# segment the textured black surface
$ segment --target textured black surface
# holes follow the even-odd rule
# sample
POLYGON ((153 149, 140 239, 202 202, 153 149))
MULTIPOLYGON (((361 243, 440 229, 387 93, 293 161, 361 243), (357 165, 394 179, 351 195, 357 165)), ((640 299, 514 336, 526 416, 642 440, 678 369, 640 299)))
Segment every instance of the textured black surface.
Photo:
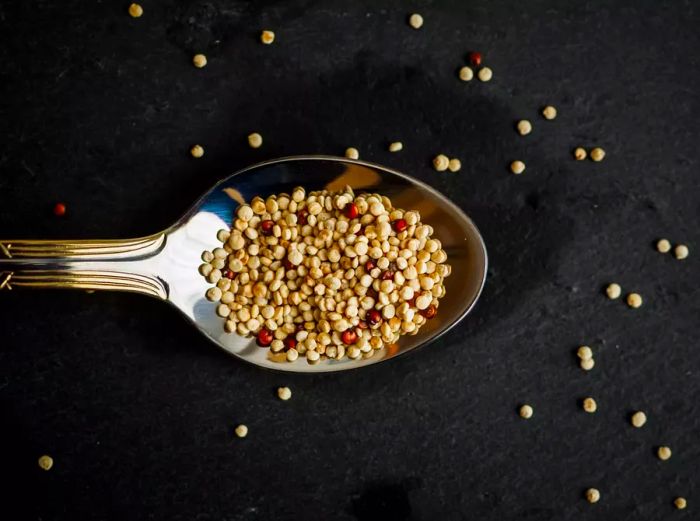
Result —
POLYGON ((199 194, 221 177, 258 160, 299 153, 342 153, 346 146, 358 146, 362 157, 406 171, 450 195, 482 228, 493 263, 482 302, 456 331, 415 355, 357 372, 308 377, 267 372, 237 362, 216 349, 170 307, 144 297, 116 294, 1 292, 0 301, 1 473, 11 481, 0 494, 4 519, 330 520, 697 519, 700 496, 698 302, 700 123, 700 16, 696 2, 455 1, 451 2, 143 2, 146 14, 136 21, 126 14, 127 2, 35 1, 2 2, 0 23, 0 237, 127 237, 153 232, 175 220, 199 194), (493 82, 463 84, 455 78, 467 51, 478 49, 495 72, 493 82), (612 280, 645 296, 645 305, 636 311, 602 297, 601 288, 612 280), (654 252, 653 241, 661 236, 691 245, 691 256, 684 262, 654 252), (438 152, 462 158, 463 170, 457 174, 433 172, 429 159, 438 152), (571 160, 572 147, 602 145, 609 154, 601 164, 571 160), (585 342, 596 352, 596 368, 588 374, 578 368, 573 350, 585 342), (643 408, 650 419, 641 431, 629 427, 628 414, 643 408), (523 139, 512 129, 521 116, 533 121, 534 133, 523 139), (588 416, 577 403, 588 394, 598 399, 599 412, 588 416), (261 131, 266 143, 258 151, 247 148, 246 134, 261 131), (415 32, 405 21, 413 10, 425 15, 424 29, 415 32), (589 485, 601 489, 601 502, 590 506, 581 496, 589 485), (547 123, 538 113, 547 102, 558 106, 559 118, 547 123), (506 167, 515 157, 526 161, 527 172, 515 178, 506 167), (660 443, 672 446, 674 458, 660 463, 653 450, 660 443), (515 412, 523 401, 534 405, 535 416, 525 423, 515 412), (272 28, 278 36, 272 47, 258 43, 259 30, 272 28), (46 474, 35 461, 45 452, 55 457, 55 468, 46 474), (210 58, 204 70, 192 68, 191 54, 202 51, 210 58), (277 401, 274 390, 288 384, 295 394, 290 402, 277 401), (192 160, 187 149, 197 141, 206 147, 204 159, 192 160), (678 513, 670 503, 677 494, 688 497, 689 509, 678 513), (50 210, 59 199, 68 205, 68 216, 59 220, 50 210), (238 422, 251 427, 247 440, 231 436, 238 422), (388 154, 387 142, 401 139, 403 152, 388 154))

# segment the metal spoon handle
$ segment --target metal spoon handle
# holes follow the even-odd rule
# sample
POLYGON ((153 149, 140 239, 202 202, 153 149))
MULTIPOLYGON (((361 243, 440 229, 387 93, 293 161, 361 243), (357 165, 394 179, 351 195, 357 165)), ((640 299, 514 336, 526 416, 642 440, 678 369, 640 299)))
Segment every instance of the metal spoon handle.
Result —
POLYGON ((36 288, 110 290, 136 292, 166 299, 168 291, 167 284, 155 274, 152 260, 162 249, 166 241, 166 233, 159 233, 147 237, 117 240, 79 240, 71 241, 49 240, 0 240, 0 290, 10 290, 16 288, 36 288))

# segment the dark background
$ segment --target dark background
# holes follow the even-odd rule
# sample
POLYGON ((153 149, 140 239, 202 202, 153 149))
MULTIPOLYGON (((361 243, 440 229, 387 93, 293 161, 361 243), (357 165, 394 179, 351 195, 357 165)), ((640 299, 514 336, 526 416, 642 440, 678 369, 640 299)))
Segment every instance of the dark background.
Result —
POLYGON ((167 226, 216 180, 259 160, 300 153, 342 154, 347 145, 358 147, 362 158, 399 168, 443 191, 475 219, 485 237, 492 261, 485 292, 475 311, 444 339, 410 356, 359 371, 315 376, 277 374, 237 362, 208 342, 175 311, 157 301, 135 295, 13 291, 0 293, 0 474, 11 482, 0 490, 4 519, 207 520, 442 520, 697 519, 700 506, 698 284, 700 165, 700 11, 696 2, 435 1, 144 2, 144 17, 130 19, 126 2, 32 1, 0 4, 0 238, 98 238, 139 236, 167 226), (461 83, 455 75, 470 50, 480 50, 495 76, 491 83, 461 83), (601 294, 611 280, 642 294, 645 306, 635 311, 601 294), (681 262, 653 250, 659 236, 690 245, 691 257, 681 262), (458 174, 434 172, 429 160, 440 151, 463 160, 458 174), (603 163, 573 161, 572 148, 602 145, 608 154, 603 163), (574 349, 583 342, 593 347, 597 367, 588 374, 578 368, 574 349), (640 408, 650 417, 644 429, 632 429, 627 417, 640 408), (596 415, 584 414, 578 401, 589 394, 599 402, 596 415), (534 132, 523 139, 513 129, 519 118, 532 120, 534 132), (601 489, 602 501, 590 506, 581 496, 589 485, 601 489), (422 12, 426 25, 418 32, 406 25, 410 12, 422 12), (557 120, 545 122, 538 111, 550 102, 560 110, 557 120), (507 171, 510 160, 524 159, 528 170, 517 178, 507 171), (56 460, 51 472, 40 471, 35 460, 46 452, 56 460), (654 457, 658 444, 669 444, 675 455, 665 463, 654 457), (257 38, 264 27, 276 31, 276 43, 263 47, 257 38), (263 148, 248 149, 246 135, 255 130, 264 136, 263 148), (535 417, 525 422, 516 415, 520 403, 532 403, 535 417), (278 385, 290 385, 295 396, 287 403, 275 398, 278 385), (200 71, 190 64, 195 52, 205 52, 210 64, 200 71), (200 161, 188 157, 191 144, 202 143, 207 153, 200 161), (239 441, 231 432, 239 422, 250 426, 249 437, 239 441), (677 512, 671 502, 678 494, 689 498, 688 510, 677 512), (69 206, 65 219, 51 214, 57 200, 69 206), (402 140, 405 150, 394 155, 385 150, 392 140, 402 140))

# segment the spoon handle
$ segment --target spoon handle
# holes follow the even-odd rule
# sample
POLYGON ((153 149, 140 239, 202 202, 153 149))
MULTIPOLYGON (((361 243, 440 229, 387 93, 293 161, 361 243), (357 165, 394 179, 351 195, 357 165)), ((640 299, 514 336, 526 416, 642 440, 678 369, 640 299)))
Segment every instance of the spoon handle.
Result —
POLYGON ((159 233, 150 236, 134 239, 108 240, 79 240, 71 241, 49 240, 0 240, 0 291, 20 288, 110 290, 136 292, 166 299, 168 295, 167 283, 157 276, 153 260, 162 249, 166 241, 166 233, 159 233))

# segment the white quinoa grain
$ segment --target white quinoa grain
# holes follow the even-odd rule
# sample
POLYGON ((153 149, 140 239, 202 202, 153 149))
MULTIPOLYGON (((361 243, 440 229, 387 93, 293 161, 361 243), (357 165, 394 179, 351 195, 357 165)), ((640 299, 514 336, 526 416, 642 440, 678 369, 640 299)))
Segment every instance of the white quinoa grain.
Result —
POLYGON ((194 54, 192 61, 193 61, 193 65, 197 68, 202 68, 206 66, 207 64, 207 59, 205 55, 203 54, 196 54, 195 56, 194 54))
POLYGON ((477 75, 479 80, 483 82, 487 82, 491 80, 493 76, 493 74, 492 70, 488 67, 483 67, 478 71, 477 75))
POLYGON ((206 298, 210 301, 215 302, 220 300, 222 296, 222 292, 220 288, 219 288, 215 286, 210 288, 209 288, 206 293, 206 298))
POLYGON ((674 249, 674 254, 677 260, 682 260, 687 258, 689 254, 689 250, 687 246, 682 244, 678 244, 674 249))
POLYGON ((548 120, 552 120, 556 118, 557 114, 557 112, 556 108, 550 105, 543 107, 542 113, 543 117, 548 120))
POLYGON ((671 249, 671 243, 666 239, 661 239, 657 241, 656 246, 657 251, 661 253, 668 253, 671 249))
POLYGON ((260 39, 263 44, 268 45, 273 43, 275 39, 275 34, 273 31, 267 30, 263 30, 260 35, 260 39))
POLYGON ((279 387, 277 390, 277 394, 280 400, 286 401, 290 399, 292 395, 292 393, 289 387, 279 387))
POLYGON ((128 11, 130 16, 134 18, 138 18, 142 16, 143 14, 143 9, 141 5, 136 3, 131 3, 128 9, 128 11))
POLYGON ((520 417, 524 419, 528 419, 532 417, 534 412, 532 407, 530 405, 524 404, 519 409, 519 413, 520 417))
POLYGON ((668 460, 672 456, 672 452, 670 448, 667 446, 659 446, 657 450, 657 454, 658 458, 664 461, 668 460))
POLYGON ((347 158, 356 160, 359 159, 359 153, 358 149, 351 147, 350 147, 345 150, 345 157, 347 158))
POLYGON ((639 428, 640 428, 646 423, 647 419, 647 417, 645 413, 641 411, 636 411, 631 417, 631 423, 634 427, 639 428))
POLYGON ((637 293, 631 293, 629 294, 628 294, 626 299, 628 306, 635 309, 641 307, 643 302, 641 295, 637 293))
POLYGON ((587 154, 586 150, 582 147, 578 147, 573 151, 574 158, 578 161, 586 160, 587 154))
POLYGON ((248 135, 248 143, 251 148, 258 148, 262 145, 263 141, 262 136, 258 133, 252 133, 248 135))
POLYGON ((449 167, 449 163, 450 161, 448 157, 443 154, 438 154, 433 160, 433 166, 435 170, 441 172, 447 170, 449 167))
POLYGON ((240 438, 244 438, 247 436, 248 432, 248 428, 245 424, 240 424, 235 428, 235 432, 236 436, 240 438))
POLYGON ((204 154, 204 150, 202 146, 198 144, 192 146, 190 150, 192 157, 197 158, 201 158, 204 154))
POLYGON ((510 165, 510 169, 512 173, 518 175, 525 171, 525 165, 522 161, 516 160, 517 161, 513 161, 510 165))
POLYGON ((463 81, 470 81, 473 79, 474 75, 472 68, 471 68, 467 66, 464 66, 459 69, 458 74, 460 80, 463 81))
POLYGON ((606 288, 606 294, 608 298, 613 300, 619 298, 621 294, 622 289, 621 286, 615 283, 610 283, 606 288))
POLYGON ((46 471, 49 471, 53 466, 53 459, 51 456, 47 455, 42 455, 42 456, 38 458, 38 464, 40 468, 46 471))
POLYGON ((532 126, 530 122, 527 120, 520 120, 517 124, 517 130, 520 135, 524 136, 530 134, 532 130, 532 126))
POLYGON ((287 361, 291 362, 296 361, 299 355, 298 351, 296 349, 292 348, 287 351, 286 356, 287 361))
POLYGON ((598 489, 594 488, 590 488, 586 490, 585 495, 587 501, 592 504, 597 503, 600 499, 600 493, 598 489))
POLYGON ((678 497, 674 499, 674 505, 678 510, 682 510, 686 508, 687 506, 687 502, 685 498, 683 497, 678 497))
POLYGON ((577 350, 577 356, 582 360, 589 360, 593 358, 593 353, 590 347, 588 346, 580 346, 577 350))
POLYGON ((591 359, 584 359, 580 360, 580 366, 583 370, 588 371, 592 370, 595 366, 595 362, 593 358, 589 358, 591 359))
POLYGON ((451 158, 453 159, 450 159, 448 164, 448 168, 450 172, 456 172, 460 170, 461 168, 461 162, 460 160, 456 158, 451 158))
POLYGON ((397 152, 402 150, 404 145, 400 142, 393 142, 389 144, 388 150, 391 152, 397 152))
POLYGON ((422 26, 424 22, 423 17, 419 14, 415 13, 410 15, 409 20, 409 24, 412 28, 416 29, 420 29, 422 26))
POLYGON ((588 413, 592 413, 596 412, 597 408, 597 404, 595 400, 591 397, 588 397, 583 400, 582 404, 582 408, 588 413))
POLYGON ((590 155, 591 160, 595 162, 599 162, 603 160, 606 154, 604 150, 600 147, 596 147, 591 150, 590 155))

